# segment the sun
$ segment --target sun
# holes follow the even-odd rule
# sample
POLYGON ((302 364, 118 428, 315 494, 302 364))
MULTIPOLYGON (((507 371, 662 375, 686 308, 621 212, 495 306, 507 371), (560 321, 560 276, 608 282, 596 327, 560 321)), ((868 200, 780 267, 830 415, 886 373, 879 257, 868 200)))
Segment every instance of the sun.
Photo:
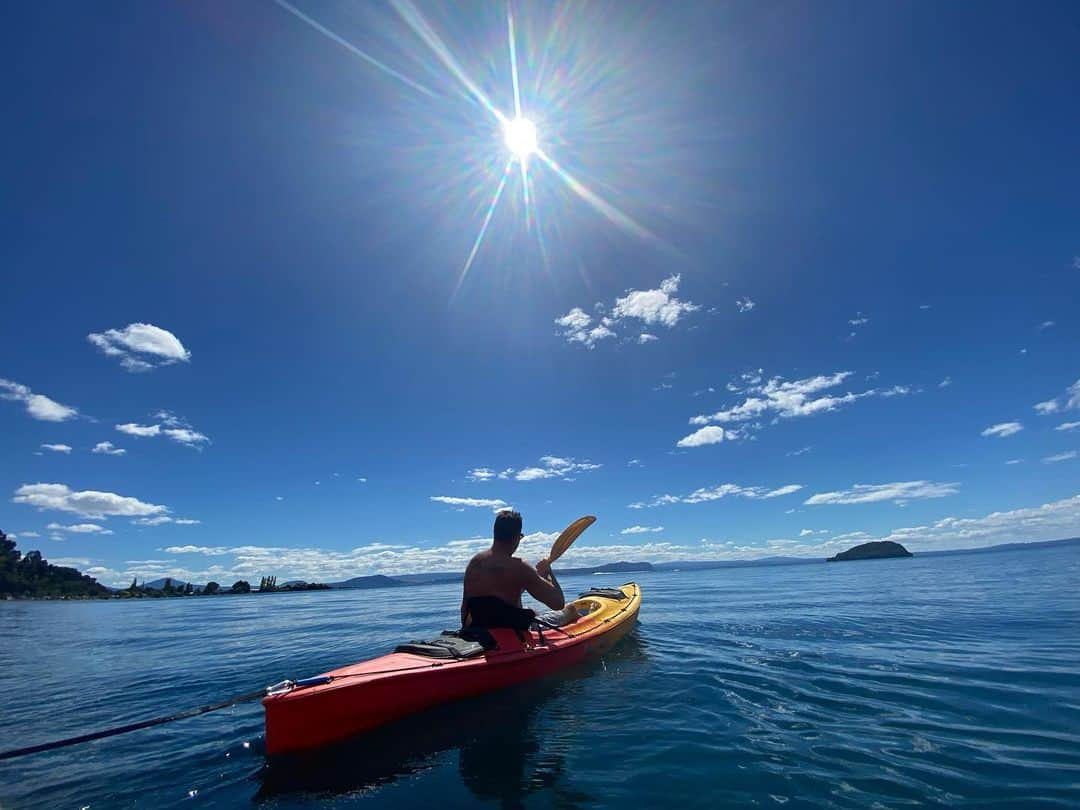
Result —
POLYGON ((507 119, 503 125, 503 132, 505 144, 514 157, 521 161, 525 161, 531 154, 538 150, 536 126, 525 117, 518 117, 512 120, 507 119))

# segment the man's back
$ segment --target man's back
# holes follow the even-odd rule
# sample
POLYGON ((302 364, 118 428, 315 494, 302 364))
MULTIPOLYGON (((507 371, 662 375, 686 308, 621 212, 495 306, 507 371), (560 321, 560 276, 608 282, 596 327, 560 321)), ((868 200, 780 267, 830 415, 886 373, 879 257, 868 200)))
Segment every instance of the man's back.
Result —
POLYGON ((517 607, 521 606, 521 594, 526 589, 523 581, 524 563, 521 559, 507 555, 494 553, 490 548, 475 555, 467 566, 464 579, 464 598, 487 596, 497 597, 509 605, 517 607))

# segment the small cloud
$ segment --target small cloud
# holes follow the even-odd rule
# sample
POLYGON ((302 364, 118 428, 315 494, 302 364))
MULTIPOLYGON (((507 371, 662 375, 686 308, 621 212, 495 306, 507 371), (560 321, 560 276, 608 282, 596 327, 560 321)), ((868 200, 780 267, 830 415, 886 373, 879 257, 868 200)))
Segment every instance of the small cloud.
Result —
POLYGON ((848 322, 851 326, 856 327, 862 326, 868 324, 870 319, 859 312, 856 317, 849 320, 848 322))
MULTIPOLYGON (((698 305, 679 299, 676 295, 681 276, 675 274, 664 280, 658 288, 646 290, 629 290, 626 295, 616 299, 608 315, 601 314, 597 320, 579 307, 574 307, 565 315, 555 320, 555 324, 561 328, 559 334, 571 343, 577 343, 592 349, 599 341, 617 336, 617 330, 621 327, 636 322, 640 325, 673 328, 686 314, 701 309, 698 305)), ((656 339, 656 334, 643 332, 636 340, 640 345, 656 339)), ((597 307, 603 314, 605 307, 601 302, 597 307)))
POLYGON ((44 395, 36 394, 28 387, 0 377, 0 399, 19 402, 25 405, 27 414, 33 418, 42 421, 61 422, 73 419, 78 416, 78 409, 57 402, 44 395))
POLYGON ((116 456, 120 456, 126 454, 126 450, 115 446, 109 441, 98 442, 92 449, 91 452, 95 454, 102 454, 116 456))
POLYGON ((51 531, 84 534, 92 534, 111 535, 113 532, 99 525, 91 523, 85 523, 69 525, 63 525, 56 523, 50 523, 45 528, 51 531))
POLYGON ((362 484, 366 484, 369 480, 365 477, 359 477, 356 479, 358 483, 362 484))
POLYGON ((1058 463, 1077 458, 1078 453, 1075 451, 1068 451, 1046 457, 1042 459, 1043 463, 1058 463))
POLYGON ((1048 320, 1043 322, 1037 327, 1037 331, 1041 331, 1040 332, 1053 327, 1056 325, 1056 322, 1052 320, 1048 320))
POLYGON ((1010 459, 1005 462, 1006 465, 1015 465, 1023 463, 1023 459, 1010 459))
POLYGON ((889 501, 899 504, 914 499, 937 498, 957 494, 958 482, 940 483, 926 481, 909 481, 876 485, 854 484, 851 489, 816 494, 804 501, 804 505, 841 504, 862 504, 889 501))
POLYGON ((285 500, 284 497, 279 495, 280 496, 275 496, 275 500, 280 502, 285 500))
POLYGON ((500 499, 483 499, 462 497, 444 496, 430 496, 431 501, 440 503, 455 507, 488 508, 496 511, 508 507, 507 503, 500 499))
POLYGON ((562 328, 562 335, 569 343, 579 343, 592 350, 598 341, 608 338, 615 337, 615 333, 603 322, 594 325, 592 317, 585 312, 581 308, 575 307, 564 316, 555 320, 556 325, 562 328))
POLYGON ((690 504, 704 503, 721 499, 727 497, 741 497, 749 499, 770 499, 792 494, 802 489, 802 485, 789 484, 772 490, 761 487, 745 487, 729 483, 725 483, 717 486, 700 488, 687 495, 680 496, 667 494, 655 496, 649 502, 637 502, 629 504, 629 508, 636 509, 653 508, 677 503, 690 504))
POLYGON ((812 447, 810 446, 806 446, 797 450, 788 452, 789 453, 784 454, 789 457, 796 457, 807 453, 811 451, 812 447))
POLYGON ((703 427, 679 440, 676 446, 680 448, 684 448, 697 447, 721 443, 733 433, 715 425, 703 427))
POLYGON ((997 437, 1002 438, 1014 435, 1024 429, 1020 422, 1006 422, 993 425, 983 430, 980 434, 985 437, 997 437))
POLYGON ((64 444, 50 444, 47 443, 39 445, 42 449, 57 453, 70 454, 72 450, 71 446, 64 444))
POLYGON ((153 416, 161 422, 157 424, 144 425, 136 423, 127 423, 115 425, 116 430, 125 434, 139 438, 146 438, 164 436, 177 443, 201 450, 201 445, 210 443, 209 437, 193 429, 190 424, 181 418, 167 411, 159 411, 153 416))
POLYGON ((167 330, 151 324, 139 323, 132 323, 122 329, 109 329, 102 333, 90 333, 86 338, 105 355, 118 358, 122 366, 130 372, 142 372, 151 370, 157 367, 190 360, 191 354, 174 334, 167 330))
POLYGON ((33 506, 41 510, 51 510, 71 512, 92 519, 100 519, 109 516, 123 516, 128 517, 149 516, 165 514, 169 511, 168 507, 143 502, 133 497, 124 496, 109 492, 93 491, 74 491, 63 484, 38 483, 21 485, 15 492, 13 502, 33 506))
POLYGON ((938 385, 939 388, 944 388, 949 387, 952 383, 951 377, 946 376, 938 385))
POLYGON ((630 459, 627 463, 627 467, 642 467, 644 466, 640 459, 630 459))
POLYGON ((1054 429, 1057 431, 1070 431, 1077 430, 1080 426, 1080 422, 1075 421, 1073 422, 1066 422, 1059 425, 1054 429))
POLYGON ((624 535, 628 535, 652 533, 659 533, 665 530, 663 526, 651 527, 636 525, 621 530, 620 534, 624 535))
POLYGON ((735 303, 739 312, 742 313, 750 312, 755 308, 756 304, 753 300, 748 297, 744 297, 741 299, 737 299, 735 303))
POLYGON ((1041 415, 1046 415, 1058 412, 1064 410, 1071 410, 1080 408, 1080 380, 1078 380, 1068 387, 1063 395, 1057 398, 1038 403, 1033 408, 1041 415))
POLYGON ((918 306, 921 311, 926 311, 931 309, 931 305, 927 304, 922 304, 918 306))

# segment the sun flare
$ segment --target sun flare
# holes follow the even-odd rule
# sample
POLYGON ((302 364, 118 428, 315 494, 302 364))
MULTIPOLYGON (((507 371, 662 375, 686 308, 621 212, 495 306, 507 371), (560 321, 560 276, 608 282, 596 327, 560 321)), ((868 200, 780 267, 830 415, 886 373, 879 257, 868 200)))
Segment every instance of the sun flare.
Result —
POLYGON ((512 120, 507 120, 503 127, 503 132, 505 143, 510 152, 519 160, 525 161, 532 153, 536 152, 538 145, 535 125, 529 120, 521 116, 512 120))

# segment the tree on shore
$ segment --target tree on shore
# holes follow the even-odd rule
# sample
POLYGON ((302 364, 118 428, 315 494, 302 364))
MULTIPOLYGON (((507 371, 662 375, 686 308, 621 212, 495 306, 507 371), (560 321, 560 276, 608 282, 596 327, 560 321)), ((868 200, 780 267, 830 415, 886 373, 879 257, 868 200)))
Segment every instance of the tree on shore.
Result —
POLYGON ((231 593, 238 594, 247 593, 251 593, 251 586, 247 581, 239 580, 232 585, 231 589, 231 593))
POLYGON ((72 568, 52 565, 45 560, 39 551, 31 551, 23 555, 17 550, 15 542, 0 530, 0 596, 24 596, 31 597, 54 596, 101 596, 109 594, 109 590, 94 579, 72 568))
POLYGON ((209 595, 214 595, 220 592, 220 584, 214 581, 209 581, 203 589, 203 593, 209 595))

